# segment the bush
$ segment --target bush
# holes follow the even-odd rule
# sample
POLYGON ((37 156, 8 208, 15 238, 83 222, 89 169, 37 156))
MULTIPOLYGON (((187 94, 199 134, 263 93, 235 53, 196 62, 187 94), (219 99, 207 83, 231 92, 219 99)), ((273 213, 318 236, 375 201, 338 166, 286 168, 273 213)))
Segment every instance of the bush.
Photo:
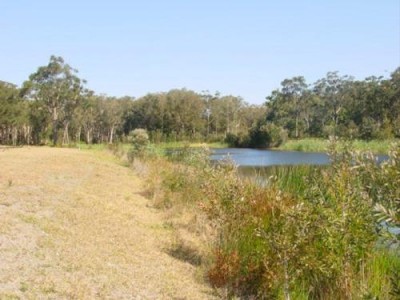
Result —
POLYGON ((145 155, 147 148, 149 144, 149 137, 146 130, 144 129, 134 129, 129 135, 129 140, 132 144, 132 146, 128 153, 128 159, 131 163, 133 161, 135 157, 142 157, 145 155))
POLYGON ((250 138, 248 134, 243 133, 236 135, 232 133, 228 133, 224 141, 226 143, 231 147, 235 147, 242 148, 250 147, 250 138))
MULTIPOLYGON (((399 289, 398 271, 388 268, 393 262, 385 263, 385 254, 377 247, 378 239, 374 213, 395 226, 399 226, 399 148, 394 148, 387 162, 379 165, 369 156, 357 156, 344 145, 339 154, 332 143, 331 152, 332 164, 316 171, 302 167, 285 171, 279 170, 271 171, 267 184, 262 185, 246 181, 238 176, 236 167, 228 161, 213 167, 208 164, 206 150, 195 152, 186 147, 179 156, 174 158, 174 163, 165 161, 162 166, 156 161, 154 172, 158 177, 153 181, 151 194, 160 199, 158 207, 169 209, 177 205, 185 204, 195 209, 199 207, 207 214, 209 224, 200 228, 213 228, 212 250, 199 261, 206 266, 209 282, 226 297, 235 297, 267 299, 287 298, 300 299, 371 299, 397 293, 399 289), (378 255, 382 255, 380 266, 375 267, 378 255), (375 203, 382 203, 375 209, 375 203)), ((394 252, 393 261, 399 262, 398 255, 394 252)))
POLYGON ((224 142, 228 144, 231 147, 239 147, 239 139, 238 135, 236 135, 232 133, 228 133, 225 138, 224 142))
POLYGON ((250 141, 249 143, 251 147, 260 148, 264 148, 277 147, 284 143, 288 139, 287 131, 283 129, 283 128, 272 123, 267 124, 259 126, 257 126, 250 131, 250 141))
POLYGON ((314 174, 310 174, 302 192, 285 192, 279 189, 279 178, 276 187, 273 183, 263 187, 237 180, 232 172, 214 172, 213 180, 206 186, 208 205, 203 205, 210 217, 218 220, 220 225, 220 235, 216 248, 213 265, 209 269, 209 279, 216 288, 226 288, 228 295, 242 297, 277 298, 302 295, 310 299, 348 299, 355 295, 366 292, 362 272, 369 256, 373 251, 377 239, 373 214, 373 204, 365 189, 361 167, 355 167, 352 153, 345 149, 343 153, 332 152, 333 165, 314 174))

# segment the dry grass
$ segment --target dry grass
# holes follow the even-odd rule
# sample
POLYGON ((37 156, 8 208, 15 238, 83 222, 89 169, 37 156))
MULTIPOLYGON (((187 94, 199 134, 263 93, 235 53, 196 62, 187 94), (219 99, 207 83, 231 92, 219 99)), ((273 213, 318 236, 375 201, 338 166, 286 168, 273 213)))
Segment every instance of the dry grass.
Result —
POLYGON ((148 206, 148 200, 141 196, 144 190, 141 180, 127 168, 122 166, 110 155, 104 152, 81 151, 74 149, 36 148, 22 148, 0 151, 0 299, 186 299, 213 299, 212 290, 196 278, 198 273, 196 263, 179 259, 180 252, 190 252, 191 248, 180 248, 178 244, 175 252, 169 254, 165 249, 176 242, 176 235, 164 222, 160 212, 148 206))

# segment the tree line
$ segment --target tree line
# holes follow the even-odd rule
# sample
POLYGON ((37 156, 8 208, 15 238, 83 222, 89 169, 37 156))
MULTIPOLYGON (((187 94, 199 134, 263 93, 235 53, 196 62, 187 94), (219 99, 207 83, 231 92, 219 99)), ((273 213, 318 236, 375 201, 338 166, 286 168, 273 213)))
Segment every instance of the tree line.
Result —
POLYGON ((181 140, 198 141, 226 141, 235 146, 265 147, 278 145, 288 138, 340 136, 364 139, 382 139, 400 137, 400 68, 394 71, 389 78, 372 77, 357 81, 349 76, 341 76, 336 72, 329 72, 325 77, 310 85, 306 83, 305 77, 300 76, 283 80, 280 88, 270 94, 263 105, 250 105, 240 97, 205 91, 199 93, 186 89, 174 89, 167 92, 150 93, 138 99, 128 96, 118 98, 97 94, 86 87, 86 81, 78 77, 78 71, 66 63, 62 57, 51 56, 49 64, 39 67, 20 87, 0 80, 0 143, 12 145, 27 144, 38 144, 111 143, 118 141, 124 141, 129 132, 136 128, 143 128, 147 130, 153 142, 177 141, 181 140))
POLYGON ((328 72, 327 76, 308 86, 304 77, 300 76, 284 80, 281 84, 281 89, 274 91, 267 99, 268 112, 266 118, 266 122, 272 122, 287 129, 290 137, 299 138, 306 136, 312 136, 321 137, 329 135, 336 135, 349 138, 370 139, 386 139, 400 136, 400 67, 391 74, 389 79, 372 76, 362 80, 355 80, 350 76, 340 76, 338 72, 328 72))

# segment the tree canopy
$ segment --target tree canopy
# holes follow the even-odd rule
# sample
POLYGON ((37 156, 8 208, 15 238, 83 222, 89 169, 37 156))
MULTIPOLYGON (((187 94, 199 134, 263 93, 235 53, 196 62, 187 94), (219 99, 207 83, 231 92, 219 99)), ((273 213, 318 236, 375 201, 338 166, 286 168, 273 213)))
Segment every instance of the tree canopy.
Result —
POLYGON ((281 87, 267 96, 264 105, 249 105, 242 97, 204 91, 200 93, 187 89, 174 89, 166 92, 150 93, 137 99, 131 96, 117 98, 105 95, 99 95, 85 87, 86 81, 78 77, 78 71, 65 62, 62 57, 51 56, 48 64, 38 68, 20 88, 10 83, 0 81, 0 144, 40 144, 52 142, 54 144, 67 144, 80 142, 95 143, 123 141, 133 129, 142 128, 148 130, 150 139, 155 142, 184 140, 197 141, 227 141, 236 146, 266 147, 282 143, 286 138, 325 137, 332 135, 362 139, 386 139, 400 136, 400 67, 387 78, 371 76, 363 80, 356 80, 350 76, 343 76, 336 72, 328 72, 326 76, 309 85, 303 75, 282 80, 281 87))

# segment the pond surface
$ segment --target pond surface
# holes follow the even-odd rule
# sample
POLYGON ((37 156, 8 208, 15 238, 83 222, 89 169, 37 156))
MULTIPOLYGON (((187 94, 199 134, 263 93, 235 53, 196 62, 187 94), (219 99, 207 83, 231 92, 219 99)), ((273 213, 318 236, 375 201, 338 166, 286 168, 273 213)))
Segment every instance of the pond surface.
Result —
POLYGON ((278 165, 299 165, 303 164, 314 165, 324 165, 329 163, 329 157, 326 153, 289 151, 269 150, 264 150, 240 148, 223 148, 221 149, 213 149, 211 160, 220 160, 228 157, 234 161, 238 166, 251 166, 258 167, 278 165))
MULTIPOLYGON (((279 150, 266 150, 242 148, 224 148, 220 149, 213 149, 210 158, 214 161, 220 160, 228 157, 234 161, 238 166, 245 167, 243 166, 252 167, 264 167, 284 165, 325 165, 330 163, 329 155, 325 153, 313 152, 283 151, 279 150)), ((386 155, 378 155, 377 158, 378 163, 388 158, 386 155)))

